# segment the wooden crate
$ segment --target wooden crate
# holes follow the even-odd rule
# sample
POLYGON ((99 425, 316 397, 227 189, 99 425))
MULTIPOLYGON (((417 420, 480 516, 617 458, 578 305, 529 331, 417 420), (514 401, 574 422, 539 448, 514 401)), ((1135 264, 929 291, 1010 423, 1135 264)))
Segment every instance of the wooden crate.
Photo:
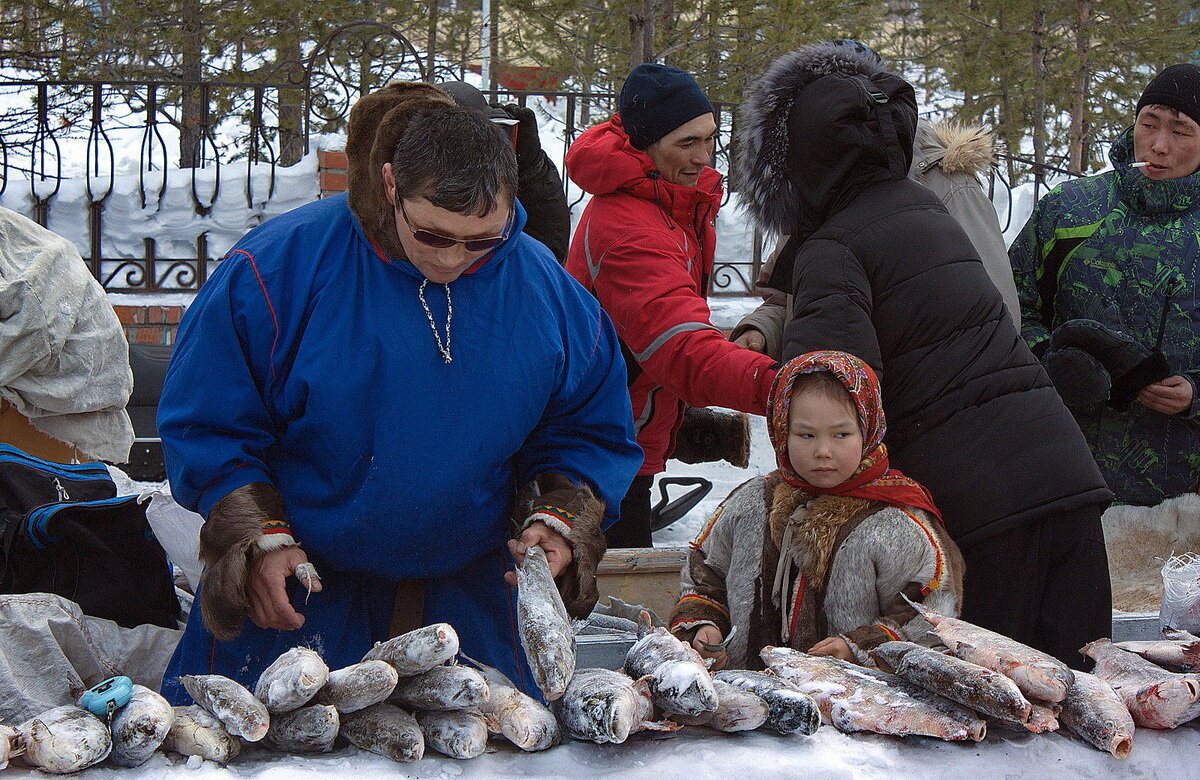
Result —
POLYGON ((687 547, 674 547, 644 548, 620 548, 608 550, 598 567, 597 578, 602 605, 610 594, 630 604, 640 604, 649 608, 665 621, 668 617, 678 598, 680 586, 680 572, 686 560, 687 547))

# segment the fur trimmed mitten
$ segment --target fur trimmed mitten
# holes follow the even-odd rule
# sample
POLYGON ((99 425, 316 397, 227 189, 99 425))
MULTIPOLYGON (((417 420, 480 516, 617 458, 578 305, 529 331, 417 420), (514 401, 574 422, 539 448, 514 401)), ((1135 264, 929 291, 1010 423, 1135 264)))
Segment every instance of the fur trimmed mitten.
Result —
POLYGON ((1112 329, 1099 322, 1088 319, 1074 319, 1063 323, 1052 333, 1047 358, 1055 351, 1072 347, 1080 349, 1097 359, 1111 378, 1111 389, 1107 397, 1109 405, 1118 410, 1126 409, 1142 387, 1170 376, 1170 369, 1166 359, 1160 349, 1147 347, 1126 333, 1112 329))
POLYGON ((201 589, 200 608, 205 625, 218 640, 226 641, 238 636, 248 613, 249 603, 246 591, 249 564, 256 552, 263 552, 296 545, 284 516, 282 497, 274 487, 267 483, 251 483, 233 490, 214 505, 201 529, 199 555, 205 567, 200 580, 201 589))
POLYGON ((600 527, 606 507, 587 485, 577 485, 563 475, 555 472, 548 472, 540 475, 518 494, 514 512, 517 534, 534 522, 542 522, 566 538, 572 549, 572 561, 558 576, 557 583, 568 613, 575 618, 586 618, 599 598, 596 580, 597 567, 606 550, 606 542, 600 527))
POLYGON ((710 408, 698 408, 688 407, 676 436, 675 449, 670 457, 691 464, 724 460, 739 468, 746 468, 749 463, 750 431, 748 415, 744 413, 710 408))

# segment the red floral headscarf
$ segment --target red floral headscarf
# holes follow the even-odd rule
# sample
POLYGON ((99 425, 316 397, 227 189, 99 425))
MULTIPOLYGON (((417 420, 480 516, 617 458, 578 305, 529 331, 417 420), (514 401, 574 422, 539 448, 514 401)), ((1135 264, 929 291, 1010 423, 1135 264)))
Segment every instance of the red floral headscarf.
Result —
POLYGON ((848 353, 836 351, 816 351, 794 358, 777 373, 768 398, 768 427, 771 441, 776 453, 778 470, 784 481, 811 494, 843 495, 882 501, 894 506, 911 506, 926 510, 940 519, 940 514, 930 494, 922 485, 889 466, 887 448, 883 442, 886 426, 878 380, 872 369, 860 359, 848 353), (828 488, 821 488, 807 483, 792 468, 787 450, 790 403, 794 385, 800 374, 828 372, 838 379, 848 391, 856 407, 863 438, 862 460, 852 476, 841 484, 828 488))

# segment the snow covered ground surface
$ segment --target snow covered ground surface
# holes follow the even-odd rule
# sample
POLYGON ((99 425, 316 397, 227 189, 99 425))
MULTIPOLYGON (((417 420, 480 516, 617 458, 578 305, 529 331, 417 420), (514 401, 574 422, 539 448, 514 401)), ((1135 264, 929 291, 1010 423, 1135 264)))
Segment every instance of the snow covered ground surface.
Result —
MULTIPOLYGON (((136 780, 171 778, 194 780, 229 777, 280 780, 295 778, 353 777, 357 780, 384 778, 552 778, 571 777, 669 780, 673 778, 729 780, 736 778, 821 778, 825 780, 891 778, 919 778, 923 780, 958 780, 962 778, 1186 778, 1200 765, 1200 728, 1193 724, 1170 731, 1138 729, 1130 757, 1121 761, 1061 734, 1019 735, 999 731, 981 743, 948 743, 921 737, 898 738, 864 734, 846 735, 824 725, 811 737, 773 735, 762 731, 727 735, 695 727, 665 737, 636 735, 621 746, 570 742, 541 753, 528 754, 493 740, 494 751, 472 760, 459 761, 428 752, 422 761, 404 765, 348 746, 322 756, 284 756, 255 748, 249 749, 227 767, 195 760, 190 767, 184 758, 157 753, 139 769, 123 769, 101 765, 77 775, 90 780, 129 778, 136 780)), ((10 766, 0 778, 44 778, 48 775, 10 766)))

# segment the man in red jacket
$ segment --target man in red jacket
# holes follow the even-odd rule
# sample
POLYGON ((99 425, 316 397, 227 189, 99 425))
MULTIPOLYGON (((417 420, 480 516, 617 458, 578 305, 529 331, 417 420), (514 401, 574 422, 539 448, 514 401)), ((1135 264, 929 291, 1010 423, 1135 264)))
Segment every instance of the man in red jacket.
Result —
POLYGON ((621 518, 607 533, 609 547, 650 547, 650 493, 654 475, 663 471, 686 407, 721 406, 762 415, 775 372, 773 360, 729 342, 711 322, 706 297, 714 256, 716 215, 722 196, 721 176, 711 166, 716 128, 712 106, 690 74, 669 66, 649 62, 632 69, 619 97, 619 114, 583 133, 570 148, 565 163, 571 180, 593 196, 576 228, 568 255, 567 270, 594 294, 617 328, 629 372, 629 387, 643 464, 621 506, 621 518))

